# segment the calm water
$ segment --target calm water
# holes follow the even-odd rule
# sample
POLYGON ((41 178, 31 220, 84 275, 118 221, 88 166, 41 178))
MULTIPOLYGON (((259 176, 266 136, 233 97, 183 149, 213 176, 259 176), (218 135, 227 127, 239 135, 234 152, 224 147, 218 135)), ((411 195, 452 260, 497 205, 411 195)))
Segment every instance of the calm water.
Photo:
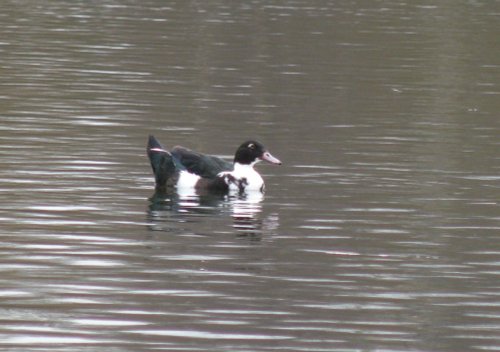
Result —
POLYGON ((500 351, 500 60, 499 1, 441 1, 436 5, 423 1, 143 1, 7 1, 0 5, 0 278, 0 349, 16 351, 500 351), (167 147, 178 144, 229 158, 241 142, 250 136, 264 142, 284 166, 259 165, 267 185, 266 195, 241 198, 153 194, 153 180, 144 148, 149 133, 154 133, 167 147))

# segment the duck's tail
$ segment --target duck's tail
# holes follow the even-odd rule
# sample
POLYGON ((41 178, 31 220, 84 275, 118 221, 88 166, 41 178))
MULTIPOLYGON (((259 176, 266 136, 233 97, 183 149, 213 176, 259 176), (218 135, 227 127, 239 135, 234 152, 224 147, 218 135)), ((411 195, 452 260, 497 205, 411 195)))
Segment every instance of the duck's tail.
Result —
POLYGON ((174 178, 176 171, 175 165, 172 159, 171 155, 161 144, 154 136, 150 135, 148 140, 147 149, 147 153, 155 176, 156 188, 158 190, 166 190, 168 187, 173 186, 174 178))

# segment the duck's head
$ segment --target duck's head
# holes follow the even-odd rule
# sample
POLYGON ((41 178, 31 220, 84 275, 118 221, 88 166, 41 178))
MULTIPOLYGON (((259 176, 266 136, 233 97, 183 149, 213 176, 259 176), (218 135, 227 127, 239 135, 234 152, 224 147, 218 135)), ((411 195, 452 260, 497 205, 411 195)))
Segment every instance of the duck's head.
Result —
POLYGON ((262 160, 266 161, 272 164, 281 165, 281 161, 276 158, 270 154, 264 146, 260 143, 256 141, 251 140, 243 143, 237 150, 235 155, 234 162, 244 165, 253 165, 258 162, 262 160))

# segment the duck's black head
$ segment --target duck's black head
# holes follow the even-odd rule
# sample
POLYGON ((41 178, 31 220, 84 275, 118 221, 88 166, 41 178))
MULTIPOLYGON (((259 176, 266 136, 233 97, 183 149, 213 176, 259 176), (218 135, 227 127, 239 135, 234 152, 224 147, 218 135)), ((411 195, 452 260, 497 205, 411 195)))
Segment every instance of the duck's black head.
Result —
POLYGON ((282 163, 278 159, 272 156, 261 143, 251 140, 243 143, 237 150, 235 155, 234 162, 237 163, 247 165, 252 165, 261 160, 264 160, 272 164, 280 165, 282 163))

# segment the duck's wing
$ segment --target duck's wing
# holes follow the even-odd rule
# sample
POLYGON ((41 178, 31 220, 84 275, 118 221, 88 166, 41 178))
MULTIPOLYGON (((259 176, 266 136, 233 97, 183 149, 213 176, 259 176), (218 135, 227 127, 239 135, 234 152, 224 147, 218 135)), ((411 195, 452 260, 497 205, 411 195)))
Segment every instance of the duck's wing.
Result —
POLYGON ((171 154, 167 151, 164 148, 158 140, 154 136, 150 135, 148 140, 147 149, 147 153, 155 176, 156 186, 157 189, 163 189, 171 185, 174 176, 176 171, 174 162, 173 162, 171 154))
POLYGON ((177 146, 172 149, 171 153, 177 168, 184 169, 203 178, 215 178, 220 172, 227 171, 231 171, 233 168, 233 164, 218 157, 202 154, 179 146, 177 146))

